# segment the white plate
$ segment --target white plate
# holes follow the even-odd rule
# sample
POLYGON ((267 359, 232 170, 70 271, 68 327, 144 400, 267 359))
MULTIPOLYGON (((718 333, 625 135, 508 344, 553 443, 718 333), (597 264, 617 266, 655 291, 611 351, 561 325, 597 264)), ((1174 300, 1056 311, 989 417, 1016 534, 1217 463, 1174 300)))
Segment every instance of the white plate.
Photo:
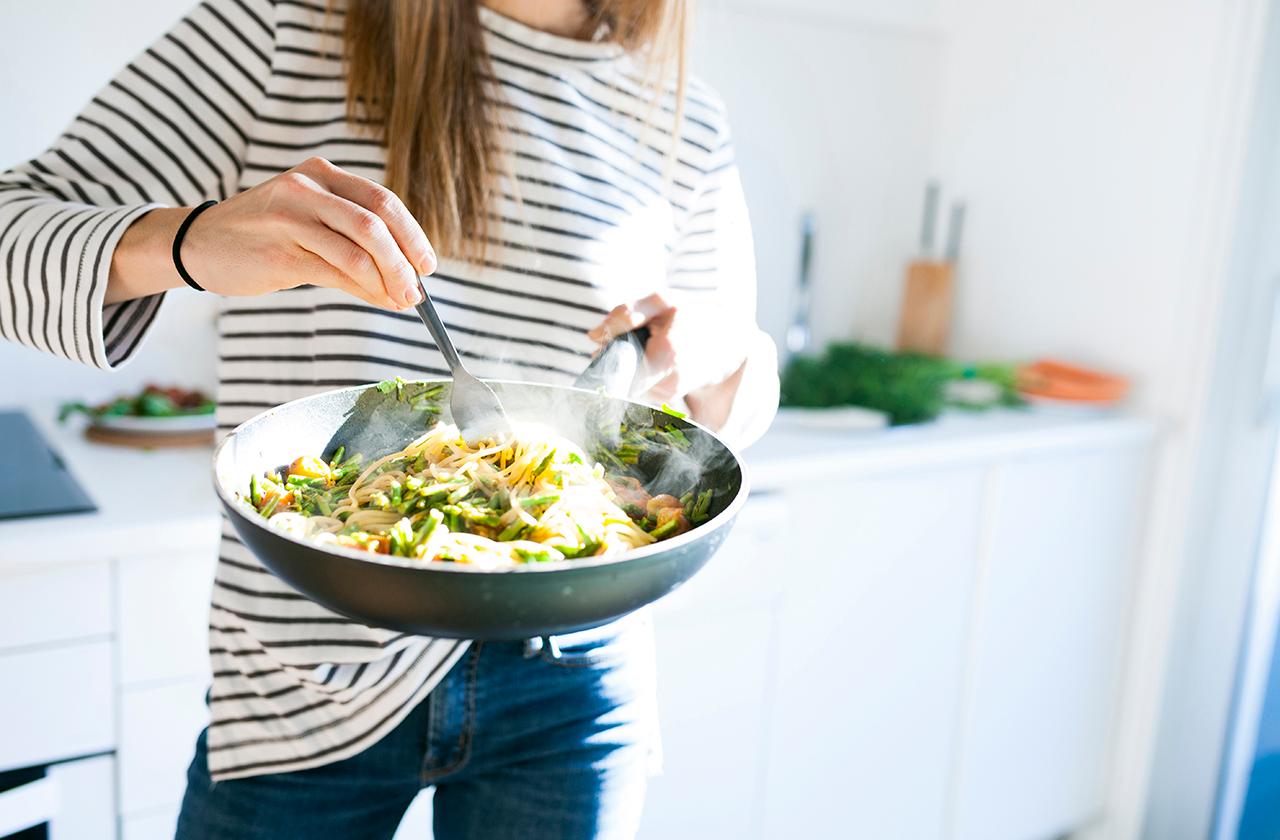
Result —
POLYGON ((180 433, 207 430, 215 428, 216 420, 214 413, 203 414, 181 415, 168 417, 124 416, 105 416, 93 418, 91 422, 96 427, 121 432, 144 433, 180 433))
POLYGON ((835 430, 866 429, 871 430, 883 428, 888 425, 888 415, 884 412, 862 407, 850 406, 833 408, 780 408, 774 425, 789 428, 826 429, 835 430))

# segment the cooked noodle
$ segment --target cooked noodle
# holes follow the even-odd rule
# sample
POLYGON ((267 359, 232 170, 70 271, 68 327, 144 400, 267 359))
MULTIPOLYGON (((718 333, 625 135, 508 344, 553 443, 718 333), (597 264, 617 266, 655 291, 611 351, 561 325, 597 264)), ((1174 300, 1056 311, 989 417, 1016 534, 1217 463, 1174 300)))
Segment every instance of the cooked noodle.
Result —
POLYGON ((619 554, 681 532, 706 517, 710 491, 695 497, 649 496, 634 479, 610 476, 577 445, 538 426, 522 425, 507 440, 469 445, 453 424, 439 424, 401 450, 379 458, 362 468, 359 455, 344 460, 341 449, 329 463, 307 455, 292 463, 284 475, 255 476, 250 487, 251 503, 275 528, 320 542, 425 561, 448 561, 489 567, 619 554))

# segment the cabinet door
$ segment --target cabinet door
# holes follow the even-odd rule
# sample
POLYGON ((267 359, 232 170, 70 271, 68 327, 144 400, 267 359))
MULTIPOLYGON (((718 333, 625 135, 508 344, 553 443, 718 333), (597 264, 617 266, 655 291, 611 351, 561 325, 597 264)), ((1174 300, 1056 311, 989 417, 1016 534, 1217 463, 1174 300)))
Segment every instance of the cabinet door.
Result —
POLYGON ((979 606, 976 612, 973 673, 963 724, 963 756, 957 783, 957 840, 1025 840, 1062 834, 1100 815, 1104 802, 1109 737, 1115 704, 1124 607, 1136 548, 1146 457, 1145 449, 1129 446, 1016 461, 995 468, 990 504, 988 550, 982 563, 979 606))
POLYGON ((0 770, 32 766, 76 756, 108 751, 115 747, 114 719, 115 715, 112 646, 109 641, 0 654, 0 751, 0 770))
POLYGON ((49 827, 49 840, 102 840, 115 836, 114 779, 114 761, 110 755, 92 758, 55 765, 48 770, 48 777, 57 786, 58 810, 49 827))
POLYGON ((203 678, 154 687, 124 690, 121 695, 119 755, 120 789, 120 812, 126 817, 180 804, 185 788, 187 768, 193 755, 196 738, 209 719, 204 697, 208 684, 203 678))
POLYGON ((932 840, 943 834, 978 537, 982 471, 978 467, 934 470, 826 482, 793 496, 785 549, 772 558, 771 576, 786 586, 777 639, 778 661, 771 706, 763 836, 808 838, 904 838, 932 840))
POLYGON ((175 833, 180 806, 174 806, 141 815, 125 817, 120 821, 120 840, 173 840, 175 833))
POLYGON ((129 558, 118 562, 120 682, 125 687, 162 681, 197 677, 207 679, 209 672, 207 648, 209 605, 216 554, 214 546, 201 544, 182 553, 129 558))
POLYGON ((774 615, 782 594, 768 570, 787 516, 787 499, 780 496, 750 498, 721 551, 684 587, 658 604, 655 610, 663 773, 650 781, 640 837, 667 840, 758 837, 766 745, 765 740, 769 673, 772 669, 774 615))
POLYGON ((0 586, 0 650, 41 644, 107 638, 112 630, 110 562, 103 560, 55 566, 47 570, 35 570, 6 576, 0 586))

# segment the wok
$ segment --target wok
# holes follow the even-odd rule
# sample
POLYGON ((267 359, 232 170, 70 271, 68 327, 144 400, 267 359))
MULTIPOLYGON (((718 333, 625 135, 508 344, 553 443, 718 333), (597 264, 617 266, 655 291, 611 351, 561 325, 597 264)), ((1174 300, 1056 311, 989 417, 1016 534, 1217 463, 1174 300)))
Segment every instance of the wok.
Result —
MULTIPOLYGON (((239 537, 267 568, 309 597, 336 612, 366 624, 420 635, 481 640, 509 640, 566 633, 608 623, 668 594, 695 574, 722 545, 747 494, 747 482, 739 456, 707 429, 654 408, 583 388, 502 381, 489 381, 514 420, 544 422, 590 451, 594 445, 606 445, 622 423, 633 429, 673 424, 692 442, 691 456, 668 446, 646 450, 636 469, 649 492, 670 492, 678 496, 690 489, 714 489, 709 520, 684 534, 614 557, 524 564, 508 570, 479 570, 466 564, 416 561, 311 542, 274 529, 245 500, 250 476, 278 469, 303 454, 322 454, 326 459, 341 445, 369 460, 404 447, 427 429, 426 415, 393 389, 385 393, 374 385, 344 388, 293 401, 255 416, 235 429, 218 445, 213 458, 218 495, 239 537)), ((426 380, 405 387, 442 386, 438 399, 440 416, 448 420, 448 380, 426 380)))

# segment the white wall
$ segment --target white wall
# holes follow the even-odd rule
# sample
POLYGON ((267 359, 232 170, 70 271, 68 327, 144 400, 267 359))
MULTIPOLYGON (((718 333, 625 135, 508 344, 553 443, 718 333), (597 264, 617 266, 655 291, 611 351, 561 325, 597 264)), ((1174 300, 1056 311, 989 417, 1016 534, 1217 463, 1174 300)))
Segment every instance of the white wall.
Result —
MULTIPOLYGON (((23 0, 0 0, 0 31, 10 35, 0 55, 0 112, 4 128, 0 133, 0 170, 41 153, 103 84, 134 55, 170 27, 191 4, 182 0, 131 0, 109 3, 81 0, 34 3, 23 0)), ((137 357, 118 373, 104 373, 0 340, 0 373, 8 382, 19 376, 24 384, 20 394, 10 391, 0 399, 0 406, 18 403, 45 405, 68 399, 103 399, 152 381, 212 388, 214 384, 214 299, 183 290, 169 295, 156 329, 137 357)))
POLYGON ((801 214, 810 209, 815 217, 813 325, 816 343, 857 334, 883 342, 893 337, 903 266, 916 247, 923 190, 930 172, 939 105, 941 34, 935 23, 937 0, 833 2, 814 0, 796 3, 712 1, 698 20, 695 68, 720 91, 729 109, 756 240, 762 326, 780 340, 790 319, 799 263, 801 214))
MULTIPOLYGON (((1070 4, 1016 0, 957 0, 948 25, 936 160, 945 183, 970 201, 969 221, 960 274, 955 351, 964 356, 1022 358, 1049 354, 1121 371, 1135 380, 1135 409, 1162 422, 1164 435, 1126 659, 1126 703, 1115 728, 1115 765, 1104 837, 1137 837, 1151 796, 1144 835, 1158 840, 1205 837, 1221 733, 1196 738, 1193 749, 1173 750, 1179 764, 1157 766, 1153 787, 1147 788, 1169 657, 1189 656, 1204 637, 1174 629, 1196 627, 1195 603, 1176 611, 1183 579, 1195 586, 1223 579, 1212 557, 1187 555, 1187 540, 1200 512, 1191 507, 1225 278, 1258 48, 1256 0, 1082 0, 1070 4)), ((1197 690, 1219 722, 1230 685, 1170 685, 1170 692, 1197 690)), ((1185 703, 1180 714, 1197 714, 1185 703)))

